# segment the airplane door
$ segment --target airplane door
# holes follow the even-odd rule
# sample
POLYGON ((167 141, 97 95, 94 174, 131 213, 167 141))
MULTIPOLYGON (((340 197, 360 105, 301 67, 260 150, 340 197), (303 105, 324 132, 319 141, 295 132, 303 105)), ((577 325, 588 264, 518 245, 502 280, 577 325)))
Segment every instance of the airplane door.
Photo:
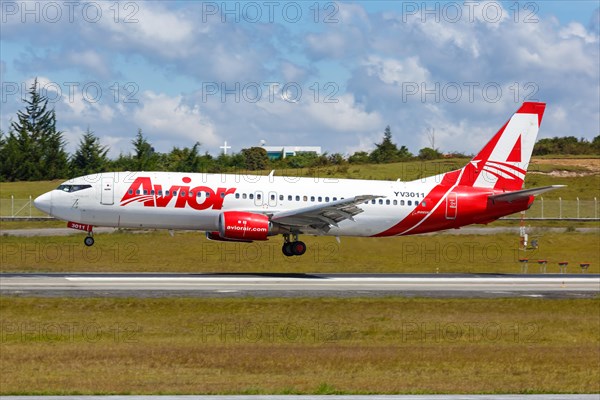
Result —
POLYGON ((450 192, 452 193, 449 193, 446 199, 446 219, 456 219, 457 213, 457 194, 454 192, 450 192))
POLYGON ((114 205, 114 177, 103 177, 101 184, 101 204, 106 205, 114 205))

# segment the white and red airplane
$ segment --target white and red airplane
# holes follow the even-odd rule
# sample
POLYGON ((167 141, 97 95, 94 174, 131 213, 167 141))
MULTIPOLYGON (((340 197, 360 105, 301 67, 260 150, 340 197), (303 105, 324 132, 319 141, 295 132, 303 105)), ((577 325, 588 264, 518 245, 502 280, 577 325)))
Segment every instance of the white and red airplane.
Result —
POLYGON ((250 175, 159 172, 114 172, 89 175, 68 180, 55 189, 36 198, 33 204, 40 210, 68 222, 69 227, 86 231, 85 245, 93 245, 93 227, 101 226, 125 228, 156 228, 206 231, 207 238, 213 240, 247 242, 265 240, 270 236, 282 234, 284 238, 282 250, 286 256, 303 255, 307 246, 297 238, 301 234, 340 236, 362 236, 377 237, 410 235, 455 228, 476 223, 489 223, 501 217, 528 209, 536 195, 562 186, 558 185, 522 190, 523 183, 545 108, 545 103, 526 102, 519 109, 468 164, 461 169, 409 182, 367 180, 303 178, 250 175))

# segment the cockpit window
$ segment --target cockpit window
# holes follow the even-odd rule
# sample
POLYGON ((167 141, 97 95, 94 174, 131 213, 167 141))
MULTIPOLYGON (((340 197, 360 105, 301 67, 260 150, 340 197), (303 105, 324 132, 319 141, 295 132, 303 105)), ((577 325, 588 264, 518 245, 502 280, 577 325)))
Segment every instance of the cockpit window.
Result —
POLYGON ((58 190, 71 193, 72 192, 74 192, 90 188, 92 187, 92 185, 88 185, 82 184, 76 185, 78 184, 72 185, 66 184, 62 184, 56 189, 58 190))

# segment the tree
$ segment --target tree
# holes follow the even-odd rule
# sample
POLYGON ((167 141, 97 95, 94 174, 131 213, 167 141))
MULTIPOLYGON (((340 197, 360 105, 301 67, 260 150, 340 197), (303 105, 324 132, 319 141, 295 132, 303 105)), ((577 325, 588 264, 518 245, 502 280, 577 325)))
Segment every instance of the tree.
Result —
POLYGON ((108 147, 101 145, 98 137, 94 135, 93 131, 88 127, 81 140, 78 148, 71 159, 70 164, 71 170, 75 176, 92 174, 101 172, 105 170, 109 161, 107 157, 108 147))
POLYGON ((600 135, 599 135, 595 137, 594 138, 591 143, 592 150, 592 154, 600 155, 600 135))
POLYGON ((424 160, 432 160, 439 159, 443 157, 443 154, 438 151, 438 150, 427 147, 426 147, 419 150, 419 154, 418 155, 419 159, 424 160))
POLYGON ((348 158, 348 162, 352 164, 367 164, 369 161, 369 155, 367 152, 363 151, 357 151, 352 155, 348 158))
POLYGON ((135 153, 132 158, 133 162, 133 169, 136 171, 150 171, 155 169, 157 164, 158 158, 155 153, 154 149, 151 145, 143 135, 141 129, 139 129, 135 139, 131 142, 134 146, 135 153))
POLYGON ((412 155, 405 146, 402 146, 400 150, 397 147, 392 141, 392 134, 389 124, 385 129, 382 143, 376 144, 376 149, 371 152, 369 156, 370 161, 376 163, 388 163, 411 158, 412 155))
POLYGON ((171 171, 184 172, 198 172, 201 167, 200 159, 198 154, 198 150, 200 146, 200 142, 196 142, 192 148, 186 147, 182 149, 175 147, 173 149, 168 155, 168 165, 167 169, 171 171))
POLYGON ((251 170, 263 170, 268 168, 269 163, 269 159, 266 150, 262 147, 250 147, 252 148, 242 149, 241 153, 243 157, 244 161, 244 165, 246 169, 251 170))
POLYGON ((408 149, 405 145, 402 145, 398 151, 398 156, 399 160, 404 161, 408 160, 413 158, 413 155, 408 149))
POLYGON ((15 151, 19 154, 11 154, 12 160, 20 163, 12 175, 12 180, 35 180, 63 178, 68 175, 68 160, 62 133, 56 130, 56 118, 54 110, 47 110, 48 99, 40 94, 37 87, 37 77, 28 92, 29 98, 24 100, 26 104, 25 110, 18 111, 17 116, 18 122, 11 122, 11 129, 7 143, 11 142, 9 151, 15 151))

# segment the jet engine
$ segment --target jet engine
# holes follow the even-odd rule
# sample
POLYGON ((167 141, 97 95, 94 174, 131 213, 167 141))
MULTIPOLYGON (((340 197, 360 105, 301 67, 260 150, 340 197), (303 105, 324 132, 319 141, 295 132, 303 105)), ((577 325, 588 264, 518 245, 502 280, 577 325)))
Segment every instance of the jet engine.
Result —
POLYGON ((268 236, 274 235, 279 233, 283 233, 280 227, 270 222, 268 216, 261 214, 246 212, 228 211, 220 214, 218 222, 218 231, 206 233, 207 238, 211 240, 230 241, 237 241, 248 242, 256 240, 267 240, 268 236))

